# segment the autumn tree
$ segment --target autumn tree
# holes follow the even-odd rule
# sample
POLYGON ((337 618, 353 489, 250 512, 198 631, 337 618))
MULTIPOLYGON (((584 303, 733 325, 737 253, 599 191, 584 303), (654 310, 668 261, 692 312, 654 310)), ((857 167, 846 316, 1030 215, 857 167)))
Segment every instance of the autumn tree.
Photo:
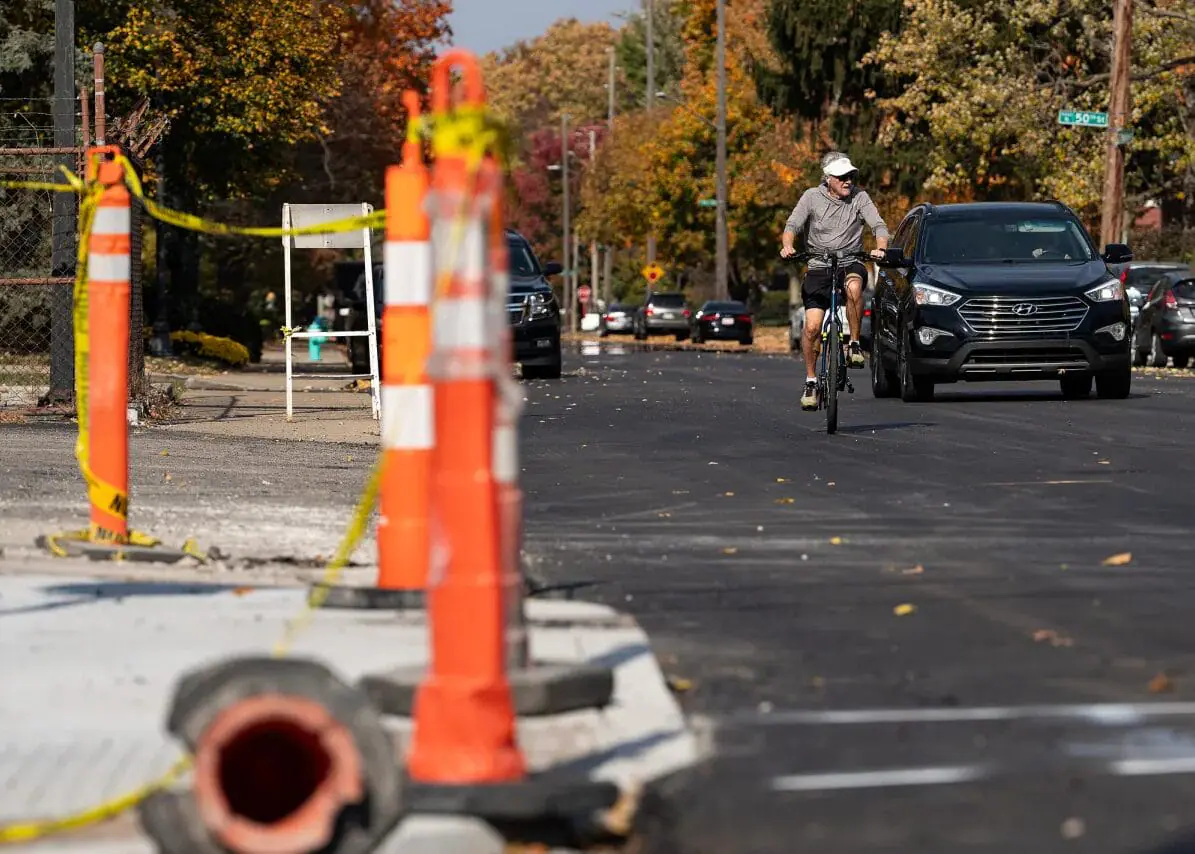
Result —
MULTIPOLYGON (((1105 110, 1111 42, 1111 7, 1095 0, 1019 0, 1011 4, 994 0, 907 0, 908 18, 900 33, 883 36, 864 62, 906 82, 901 92, 877 100, 889 117, 880 142, 898 147, 920 137, 930 142, 928 191, 978 194, 982 198, 1059 198, 1094 221, 1102 195, 1105 134, 1090 129, 1059 126, 1058 109, 1105 110)), ((1189 188, 1195 145, 1195 88, 1190 68, 1195 52, 1191 17, 1174 6, 1146 4, 1134 20, 1132 118, 1133 138, 1127 147, 1126 177, 1130 195, 1140 198, 1189 188)))
POLYGON ((607 114, 608 48, 614 45, 617 33, 605 22, 586 24, 570 18, 557 21, 542 35, 530 41, 521 41, 499 53, 490 53, 483 58, 482 67, 490 106, 497 115, 507 122, 516 138, 523 139, 539 130, 559 126, 561 114, 567 112, 574 126, 603 120, 607 114))

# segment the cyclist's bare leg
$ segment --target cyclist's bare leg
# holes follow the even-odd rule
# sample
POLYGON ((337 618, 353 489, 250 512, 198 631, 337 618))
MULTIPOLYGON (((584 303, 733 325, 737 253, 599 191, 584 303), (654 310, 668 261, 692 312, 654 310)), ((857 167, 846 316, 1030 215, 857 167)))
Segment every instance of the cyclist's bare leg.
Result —
POLYGON ((852 341, 858 342, 861 338, 861 324, 863 313, 863 285, 862 278, 856 274, 850 274, 845 277, 845 286, 847 294, 847 316, 852 341))
POLYGON ((820 348, 820 341, 821 329, 825 314, 824 309, 812 308, 806 308, 802 338, 802 351, 806 366, 807 380, 816 380, 816 362, 820 348))

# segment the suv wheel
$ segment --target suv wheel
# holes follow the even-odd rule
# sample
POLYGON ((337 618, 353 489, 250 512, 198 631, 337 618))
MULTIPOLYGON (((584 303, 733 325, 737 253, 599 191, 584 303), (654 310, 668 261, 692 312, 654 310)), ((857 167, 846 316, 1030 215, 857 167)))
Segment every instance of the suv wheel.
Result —
POLYGON ((1149 366, 1157 368, 1165 367, 1167 363, 1167 357, 1163 349, 1161 336, 1155 332, 1152 337, 1149 359, 1149 366))
POLYGON ((1177 369, 1183 369, 1187 368, 1191 357, 1187 354, 1182 354, 1180 355, 1176 355, 1172 357, 1173 366, 1177 369))
POLYGON ((873 336, 870 349, 871 375, 871 385, 874 398, 893 398, 899 394, 899 376, 883 363, 883 353, 877 336, 873 336))
POLYGON ((1086 398, 1090 395, 1093 383, 1093 376, 1089 374, 1065 374, 1060 379, 1061 391, 1064 397, 1069 400, 1086 398))
POLYGON ((1132 378, 1131 368, 1125 368, 1099 374, 1095 378, 1095 383, 1098 396, 1103 399, 1123 399, 1129 396, 1132 378))
POLYGON ((907 345, 901 348, 899 361, 900 365, 899 374, 900 386, 899 390, 901 398, 904 402, 928 402, 933 400, 934 394, 934 382, 927 378, 917 377, 912 374, 911 367, 907 357, 907 345))

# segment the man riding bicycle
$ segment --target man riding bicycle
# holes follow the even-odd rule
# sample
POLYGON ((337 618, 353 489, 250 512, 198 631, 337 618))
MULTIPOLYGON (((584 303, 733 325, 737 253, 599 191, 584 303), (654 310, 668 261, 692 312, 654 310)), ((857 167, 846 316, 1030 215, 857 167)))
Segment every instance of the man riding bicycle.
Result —
MULTIPOLYGON (((889 233, 885 223, 867 192, 856 186, 857 169, 845 154, 833 151, 822 158, 823 182, 805 191, 786 222, 782 237, 781 257, 787 258, 796 254, 793 244, 797 234, 804 231, 806 247, 812 254, 863 252, 863 228, 865 223, 872 231, 878 244, 871 256, 881 259, 888 244, 889 233)), ((817 406, 817 384, 815 368, 820 333, 825 311, 829 308, 833 285, 826 260, 812 258, 802 285, 802 300, 805 310, 802 350, 808 376, 800 405, 805 410, 815 410, 817 406)), ((863 302, 862 298, 863 282, 867 272, 865 265, 856 259, 843 267, 850 335, 848 350, 850 366, 858 368, 865 365, 860 343, 863 302)))

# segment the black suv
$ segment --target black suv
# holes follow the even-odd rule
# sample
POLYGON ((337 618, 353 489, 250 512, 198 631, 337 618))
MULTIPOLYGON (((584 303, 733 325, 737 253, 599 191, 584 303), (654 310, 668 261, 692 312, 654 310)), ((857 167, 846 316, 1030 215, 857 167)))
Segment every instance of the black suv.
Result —
POLYGON ((1021 380, 1059 380, 1065 397, 1078 398, 1090 395, 1093 379, 1100 398, 1127 398, 1131 383, 1129 307, 1122 284, 1107 266, 1133 259, 1128 246, 1110 243, 1101 255, 1076 214, 1060 202, 1022 203, 992 202, 942 205, 921 204, 910 211, 896 230, 879 276, 874 301, 871 359, 872 390, 876 397, 900 396, 906 401, 932 400, 936 384, 960 381, 1021 380))
MULTIPOLYGON (((513 341, 513 360, 521 363, 524 378, 559 378, 562 372, 561 323, 559 307, 546 277, 560 273, 563 269, 558 262, 541 266, 528 241, 520 234, 508 229, 506 233, 510 280, 507 298, 507 314, 513 341)), ((337 329, 366 330, 364 265, 360 262, 346 262, 337 268, 338 296, 337 329), (345 283, 352 272, 357 275, 351 286, 345 283)), ((381 367, 383 339, 381 328, 384 305, 384 270, 381 264, 374 266, 375 313, 378 330, 378 362, 381 367)), ((353 372, 367 374, 369 370, 367 338, 362 337, 348 338, 353 372)))

